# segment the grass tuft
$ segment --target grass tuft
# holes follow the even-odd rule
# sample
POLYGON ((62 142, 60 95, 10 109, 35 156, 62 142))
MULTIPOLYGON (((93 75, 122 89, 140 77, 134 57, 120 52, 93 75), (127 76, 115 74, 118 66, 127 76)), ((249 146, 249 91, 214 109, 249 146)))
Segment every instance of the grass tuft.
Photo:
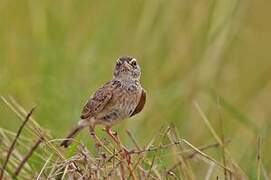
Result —
MULTIPOLYGON (((95 134, 95 138, 100 142, 101 146, 94 146, 95 152, 91 151, 82 143, 78 141, 74 141, 74 145, 68 150, 58 146, 63 139, 57 139, 51 138, 50 134, 46 134, 47 131, 40 127, 35 120, 30 118, 34 110, 34 107, 30 112, 26 114, 25 119, 17 133, 11 133, 6 130, 1 130, 0 137, 2 142, 0 148, 1 152, 7 152, 0 155, 1 162, 4 162, 1 168, 3 173, 1 179, 5 178, 8 179, 14 178, 21 179, 101 179, 105 178, 110 179, 162 179, 171 178, 175 179, 179 177, 185 179, 195 179, 201 175, 194 171, 194 165, 204 163, 208 165, 204 173, 207 179, 224 176, 224 171, 226 171, 230 178, 236 179, 240 178, 244 180, 247 176, 240 172, 237 166, 233 163, 229 166, 225 166, 222 162, 207 154, 208 149, 215 149, 219 151, 222 145, 230 144, 229 139, 222 143, 220 139, 215 143, 197 147, 187 140, 179 136, 175 126, 172 124, 166 128, 161 128, 158 133, 154 135, 146 145, 140 145, 134 135, 128 129, 126 132, 132 143, 132 146, 125 155, 123 149, 126 145, 122 143, 118 144, 108 136, 102 138, 95 134), (28 130, 35 130, 30 137, 20 135, 23 129, 28 130), (32 123, 26 126, 26 122, 31 119, 32 123), (23 142, 27 142, 29 146, 22 146, 23 142), (34 159, 38 159, 38 164, 33 161, 34 159), (19 153, 22 158, 17 158, 19 153), (14 138, 12 142, 7 140, 14 138), (16 141, 19 145, 15 146, 16 141), (21 155, 27 152, 25 156, 21 155), (201 161, 194 161, 198 159, 201 161)), ((21 106, 17 107, 18 103, 10 103, 11 99, 6 99, 2 97, 13 112, 20 115, 19 118, 25 117, 21 113, 26 111, 21 106)), ((260 138, 258 144, 257 168, 258 180, 260 176, 261 168, 260 138)), ((198 104, 195 104, 207 124, 210 130, 215 137, 219 138, 215 131, 201 110, 198 104)), ((93 140, 93 131, 88 139, 93 140)), ((233 162, 229 159, 224 159, 228 162, 233 162)), ((229 153, 226 148, 225 153, 229 153)), ((225 158, 230 157, 228 154, 225 158)))

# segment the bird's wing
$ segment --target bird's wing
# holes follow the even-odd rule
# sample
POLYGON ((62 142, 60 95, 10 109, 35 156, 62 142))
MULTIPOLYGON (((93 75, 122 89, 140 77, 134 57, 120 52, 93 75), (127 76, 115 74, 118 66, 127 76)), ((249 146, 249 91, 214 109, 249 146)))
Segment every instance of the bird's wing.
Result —
POLYGON ((102 110, 104 109, 104 108, 108 103, 112 97, 112 93, 113 85, 111 82, 109 82, 107 83, 97 91, 96 92, 93 96, 86 104, 83 109, 81 116, 81 119, 87 119, 92 116, 98 113, 102 110))
POLYGON ((130 117, 131 117, 137 114, 142 111, 142 110, 144 107, 146 100, 146 93, 144 89, 142 89, 140 100, 138 104, 133 112, 130 117))

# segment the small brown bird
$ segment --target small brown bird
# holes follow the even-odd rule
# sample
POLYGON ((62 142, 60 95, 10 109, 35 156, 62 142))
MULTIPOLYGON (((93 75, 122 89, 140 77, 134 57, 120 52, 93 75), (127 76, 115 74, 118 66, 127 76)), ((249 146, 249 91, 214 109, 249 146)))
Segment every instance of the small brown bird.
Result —
POLYGON ((81 115, 81 119, 78 125, 67 137, 61 144, 61 146, 67 147, 71 144, 71 139, 81 130, 86 127, 90 127, 90 129, 94 129, 95 125, 100 124, 104 125, 108 133, 112 133, 111 128, 113 125, 125 119, 133 116, 140 112, 143 108, 145 104, 146 98, 146 94, 140 83, 141 69, 135 58, 125 56, 117 59, 114 72, 113 79, 100 88, 87 103, 84 107, 81 115))

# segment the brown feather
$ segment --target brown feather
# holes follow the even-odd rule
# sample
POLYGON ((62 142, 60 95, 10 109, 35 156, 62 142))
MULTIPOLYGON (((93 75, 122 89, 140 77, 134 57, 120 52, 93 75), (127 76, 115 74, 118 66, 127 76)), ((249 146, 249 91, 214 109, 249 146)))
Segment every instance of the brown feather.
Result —
POLYGON ((114 86, 115 85, 111 83, 113 82, 109 82, 107 83, 97 91, 94 95, 87 103, 84 107, 82 112, 81 119, 87 119, 96 114, 99 113, 110 100, 112 96, 112 90, 114 86))
POLYGON ((133 112, 130 117, 131 117, 137 114, 142 111, 142 110, 144 107, 146 100, 146 93, 144 89, 142 89, 141 97, 139 102, 137 106, 133 112))

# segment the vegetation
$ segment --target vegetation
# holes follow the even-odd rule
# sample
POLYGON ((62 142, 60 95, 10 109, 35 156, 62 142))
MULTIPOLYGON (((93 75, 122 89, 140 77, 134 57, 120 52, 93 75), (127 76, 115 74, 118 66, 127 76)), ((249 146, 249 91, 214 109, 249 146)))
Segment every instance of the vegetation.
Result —
MULTIPOLYGON (((31 116, 36 108, 34 108, 28 113, 12 98, 7 99, 1 96, 2 100, 23 122, 17 133, 13 133, 4 129, 0 129, 1 144, 0 149, 3 153, 1 157, 2 165, 0 173, 0 179, 4 178, 25 179, 95 179, 158 179, 178 179, 182 177, 186 179, 195 179, 195 175, 192 169, 190 160, 197 159, 202 161, 209 165, 205 178, 208 179, 213 176, 215 167, 222 172, 225 179, 246 179, 246 176, 238 165, 232 160, 228 151, 225 147, 227 142, 223 138, 219 138, 215 131, 197 104, 196 106, 201 114, 204 121, 217 141, 216 143, 197 148, 185 139, 180 138, 175 126, 173 125, 160 129, 148 143, 143 147, 140 146, 135 138, 129 130, 125 131, 133 144, 133 149, 129 150, 125 146, 121 141, 114 143, 113 139, 101 138, 91 131, 90 135, 95 143, 95 156, 82 143, 75 141, 76 144, 67 152, 60 147, 58 142, 64 139, 52 139, 50 135, 38 125, 38 124, 31 116), (223 156, 223 164, 219 162, 202 151, 217 147, 221 147, 223 156), (22 130, 26 127, 28 137, 20 137, 22 130), (20 146, 15 149, 17 141, 20 146), (30 121, 30 125, 26 126, 28 121, 30 121), (28 153, 23 154, 23 150, 28 153), (32 164, 35 164, 34 168, 32 164)), ((262 166, 260 150, 261 145, 259 140, 258 151, 257 171, 260 178, 260 176, 262 166)), ((219 177, 219 172, 216 176, 219 177)))
MULTIPOLYGON (((100 150, 96 149, 92 139, 86 131, 79 136, 73 146, 66 151, 58 146, 59 142, 77 122, 82 107, 91 94, 102 84, 111 78, 115 59, 122 55, 131 55, 137 58, 142 68, 142 83, 147 91, 147 103, 145 109, 139 115, 116 126, 114 130, 118 132, 123 144, 130 150, 145 152, 131 154, 135 177, 140 172, 139 167, 144 168, 140 175, 155 178, 162 178, 201 179, 205 177, 211 179, 228 177, 233 173, 235 178, 268 179, 271 175, 270 117, 271 113, 270 90, 271 53, 269 49, 271 24, 266 22, 270 16, 269 6, 271 2, 230 0, 224 1, 209 0, 193 1, 176 0, 98 1, 71 1, 67 0, 51 1, 0 0, 0 93, 3 97, 0 107, 0 165, 3 166, 12 143, 22 122, 17 119, 25 120, 27 113, 23 109, 30 110, 35 104, 37 107, 16 142, 6 167, 5 176, 12 178, 25 157, 29 156, 19 173, 18 179, 33 177, 47 178, 52 175, 65 179, 76 174, 73 162, 84 172, 90 168, 99 169, 98 179, 106 175, 114 168, 114 175, 121 175, 121 168, 112 165, 113 161, 103 163, 119 147, 98 127, 95 134, 106 144, 100 150), (171 173, 165 173, 175 166, 171 173), (93 167, 84 166, 91 163, 93 167), (137 160, 142 159, 136 166, 137 160)), ((125 177, 132 175, 126 160, 123 164, 125 177)), ((119 154, 119 158, 127 159, 119 154)), ((116 163, 120 161, 114 157, 116 163)))

